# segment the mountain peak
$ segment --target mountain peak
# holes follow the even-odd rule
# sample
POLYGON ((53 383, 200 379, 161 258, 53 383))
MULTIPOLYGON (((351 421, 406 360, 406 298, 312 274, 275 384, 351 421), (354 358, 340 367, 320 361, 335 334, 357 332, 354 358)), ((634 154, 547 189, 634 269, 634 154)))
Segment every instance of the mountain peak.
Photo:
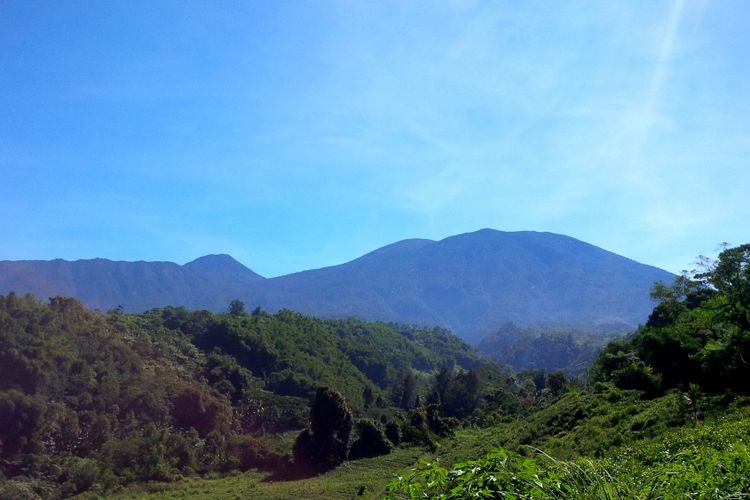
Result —
POLYGON ((219 254, 208 254, 197 258, 192 261, 185 264, 185 266, 204 265, 217 265, 215 264, 224 265, 229 264, 234 265, 236 264, 243 265, 240 263, 230 255, 221 253, 219 254))
POLYGON ((265 279, 245 266, 228 254, 208 254, 185 264, 184 268, 203 273, 209 273, 213 275, 220 276, 226 274, 231 274, 251 280, 265 279))

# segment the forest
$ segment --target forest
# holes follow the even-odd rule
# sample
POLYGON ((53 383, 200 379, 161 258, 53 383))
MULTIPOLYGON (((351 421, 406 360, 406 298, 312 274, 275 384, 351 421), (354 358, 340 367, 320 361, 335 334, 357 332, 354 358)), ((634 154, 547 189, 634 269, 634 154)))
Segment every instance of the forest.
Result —
POLYGON ((750 366, 750 244, 726 249, 704 271, 653 286, 654 309, 644 326, 624 338, 612 340, 591 356, 591 344, 570 342, 571 360, 592 359, 587 369, 556 371, 502 368, 444 329, 348 320, 321 320, 286 310, 271 314, 234 300, 222 314, 168 307, 136 314, 90 311, 72 298, 54 297, 47 304, 30 295, 7 294, 0 299, 0 498, 135 497, 181 495, 189 485, 201 484, 193 496, 221 497, 230 481, 234 490, 224 496, 283 497, 302 484, 310 497, 495 498, 506 494, 521 498, 669 498, 679 496, 727 498, 750 494, 750 366), (368 469, 355 480, 346 475, 359 467, 368 469))

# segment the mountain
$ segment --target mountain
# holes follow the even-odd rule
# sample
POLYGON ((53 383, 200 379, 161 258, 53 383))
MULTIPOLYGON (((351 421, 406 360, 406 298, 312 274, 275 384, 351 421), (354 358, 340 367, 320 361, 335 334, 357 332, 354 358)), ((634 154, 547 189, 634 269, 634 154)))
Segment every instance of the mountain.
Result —
POLYGON ((121 305, 127 310, 138 311, 169 304, 223 310, 232 298, 240 298, 250 307, 258 306, 270 311, 286 308, 326 318, 356 316, 365 319, 442 326, 473 342, 511 321, 518 325, 546 325, 627 330, 645 321, 653 306, 648 293, 655 280, 671 282, 673 275, 660 269, 637 262, 567 236, 537 232, 507 232, 485 229, 440 240, 412 239, 391 244, 344 264, 264 280, 228 256, 206 256, 183 266, 164 262, 115 262, 99 259, 88 261, 44 261, 0 262, 0 293, 30 291, 42 297, 58 294, 75 296, 88 306, 105 309, 121 305))
POLYGON ((358 316, 374 320, 436 325, 450 329, 469 340, 475 341, 508 322, 523 325, 533 324, 629 329, 646 320, 653 306, 648 293, 655 281, 671 282, 674 276, 663 270, 642 264, 567 236, 537 232, 506 232, 485 229, 436 241, 426 240, 406 240, 384 247, 345 264, 287 275, 256 284, 244 300, 271 310, 283 307, 322 317, 358 316))
POLYGON ((135 262, 113 261, 101 258, 70 261, 59 259, 49 261, 0 261, 0 294, 11 292, 23 293, 30 292, 41 298, 59 295, 76 297, 89 307, 105 310, 120 306, 129 311, 141 311, 164 305, 177 304, 191 307, 223 310, 231 300, 241 295, 250 285, 265 279, 227 255, 208 255, 181 266, 171 262, 135 262))

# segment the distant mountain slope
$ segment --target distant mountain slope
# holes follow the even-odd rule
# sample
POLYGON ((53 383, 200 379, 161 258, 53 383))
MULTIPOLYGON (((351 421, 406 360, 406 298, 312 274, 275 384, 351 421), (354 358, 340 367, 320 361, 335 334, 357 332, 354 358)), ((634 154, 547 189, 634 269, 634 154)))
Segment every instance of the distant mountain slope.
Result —
POLYGON ((270 311, 287 308, 324 318, 354 316, 366 319, 446 327, 473 342, 509 321, 519 325, 546 325, 629 328, 645 320, 653 306, 648 293, 655 280, 672 281, 673 275, 655 267, 644 265, 564 235, 533 232, 503 232, 487 229, 436 241, 420 239, 406 240, 391 244, 345 264, 268 279, 262 278, 228 256, 206 256, 183 266, 165 262, 114 262, 101 259, 70 262, 60 260, 0 262, 0 293, 30 291, 41 297, 60 294, 75 296, 88 306, 106 309, 121 305, 129 312, 167 305, 223 310, 232 298, 241 298, 250 308, 258 305, 270 311))
POLYGON ((130 262, 93 259, 70 261, 59 259, 48 261, 0 261, 0 295, 13 291, 20 293, 30 292, 39 297, 62 295, 76 297, 89 307, 105 310, 122 305, 127 311, 141 311, 160 306, 175 304, 219 310, 225 309, 229 301, 243 294, 249 285, 265 279, 227 255, 207 255, 182 266, 169 262, 130 262))
POLYGON ((382 248, 345 264, 278 277, 255 285, 245 300, 271 310, 284 307, 323 317, 352 315, 378 320, 437 325, 451 329, 467 340, 477 340, 505 323, 580 326, 633 327, 646 319, 653 306, 648 293, 655 280, 671 281, 674 275, 655 267, 644 265, 573 238, 557 234, 533 232, 507 232, 486 229, 436 241, 428 240, 406 240, 382 248))

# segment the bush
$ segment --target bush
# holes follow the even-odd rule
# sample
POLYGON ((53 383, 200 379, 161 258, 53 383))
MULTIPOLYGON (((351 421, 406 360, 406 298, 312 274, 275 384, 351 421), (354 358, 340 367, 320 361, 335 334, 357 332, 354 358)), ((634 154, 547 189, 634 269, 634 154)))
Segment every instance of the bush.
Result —
POLYGON ((41 500, 42 497, 34 491, 33 487, 29 483, 13 480, 0 483, 0 500, 41 500))
POLYGON ((101 474, 100 463, 92 459, 80 458, 72 458, 66 465, 62 478, 63 482, 61 486, 61 492, 65 497, 72 496, 90 489, 99 479, 101 474))
POLYGON ((313 464, 316 460, 317 457, 312 432, 309 428, 302 431, 297 437, 293 446, 293 455, 295 463, 308 464, 313 464))
POLYGON ((285 456, 273 452, 267 449, 265 445, 252 436, 248 435, 242 435, 231 439, 229 445, 229 452, 240 471, 244 471, 255 468, 261 470, 273 470, 278 469, 287 461, 285 456))
POLYGON ((354 459, 384 455, 390 453, 393 446, 385 434, 381 426, 370 420, 361 420, 357 422, 357 428, 359 437, 352 446, 350 453, 350 459, 354 459))
POLYGON ((455 417, 440 417, 439 408, 437 405, 431 405, 426 408, 427 423, 431 431, 432 431, 439 436, 444 437, 451 435, 453 433, 453 429, 458 426, 459 422, 455 417))
POLYGON ((102 453, 103 460, 112 471, 116 471, 117 475, 125 481, 168 480, 170 468, 167 459, 167 439, 168 433, 165 429, 149 428, 143 436, 129 435, 121 439, 111 439, 103 446, 102 453))
POLYGON ((428 446, 432 449, 435 449, 436 445, 429 428, 428 419, 426 412, 424 408, 418 408, 409 413, 409 417, 402 427, 403 441, 415 444, 423 444, 428 446))
POLYGON ((42 405, 32 397, 15 390, 0 392, 0 457, 10 457, 18 453, 33 452, 39 445, 35 439, 41 425, 43 410, 42 405))
POLYGON ((226 432, 231 420, 231 409, 223 402, 201 390, 188 386, 183 389, 172 401, 172 415, 175 425, 180 428, 186 430, 194 428, 202 437, 215 430, 226 432))
POLYGON ((310 428, 299 434, 294 446, 294 456, 295 462, 326 468, 334 467, 342 462, 347 458, 351 444, 352 418, 352 413, 343 397, 333 389, 321 387, 317 391, 310 413, 310 428))
POLYGON ((385 428, 385 432, 386 436, 393 445, 396 446, 400 445, 403 438, 401 428, 396 422, 388 422, 385 428))

